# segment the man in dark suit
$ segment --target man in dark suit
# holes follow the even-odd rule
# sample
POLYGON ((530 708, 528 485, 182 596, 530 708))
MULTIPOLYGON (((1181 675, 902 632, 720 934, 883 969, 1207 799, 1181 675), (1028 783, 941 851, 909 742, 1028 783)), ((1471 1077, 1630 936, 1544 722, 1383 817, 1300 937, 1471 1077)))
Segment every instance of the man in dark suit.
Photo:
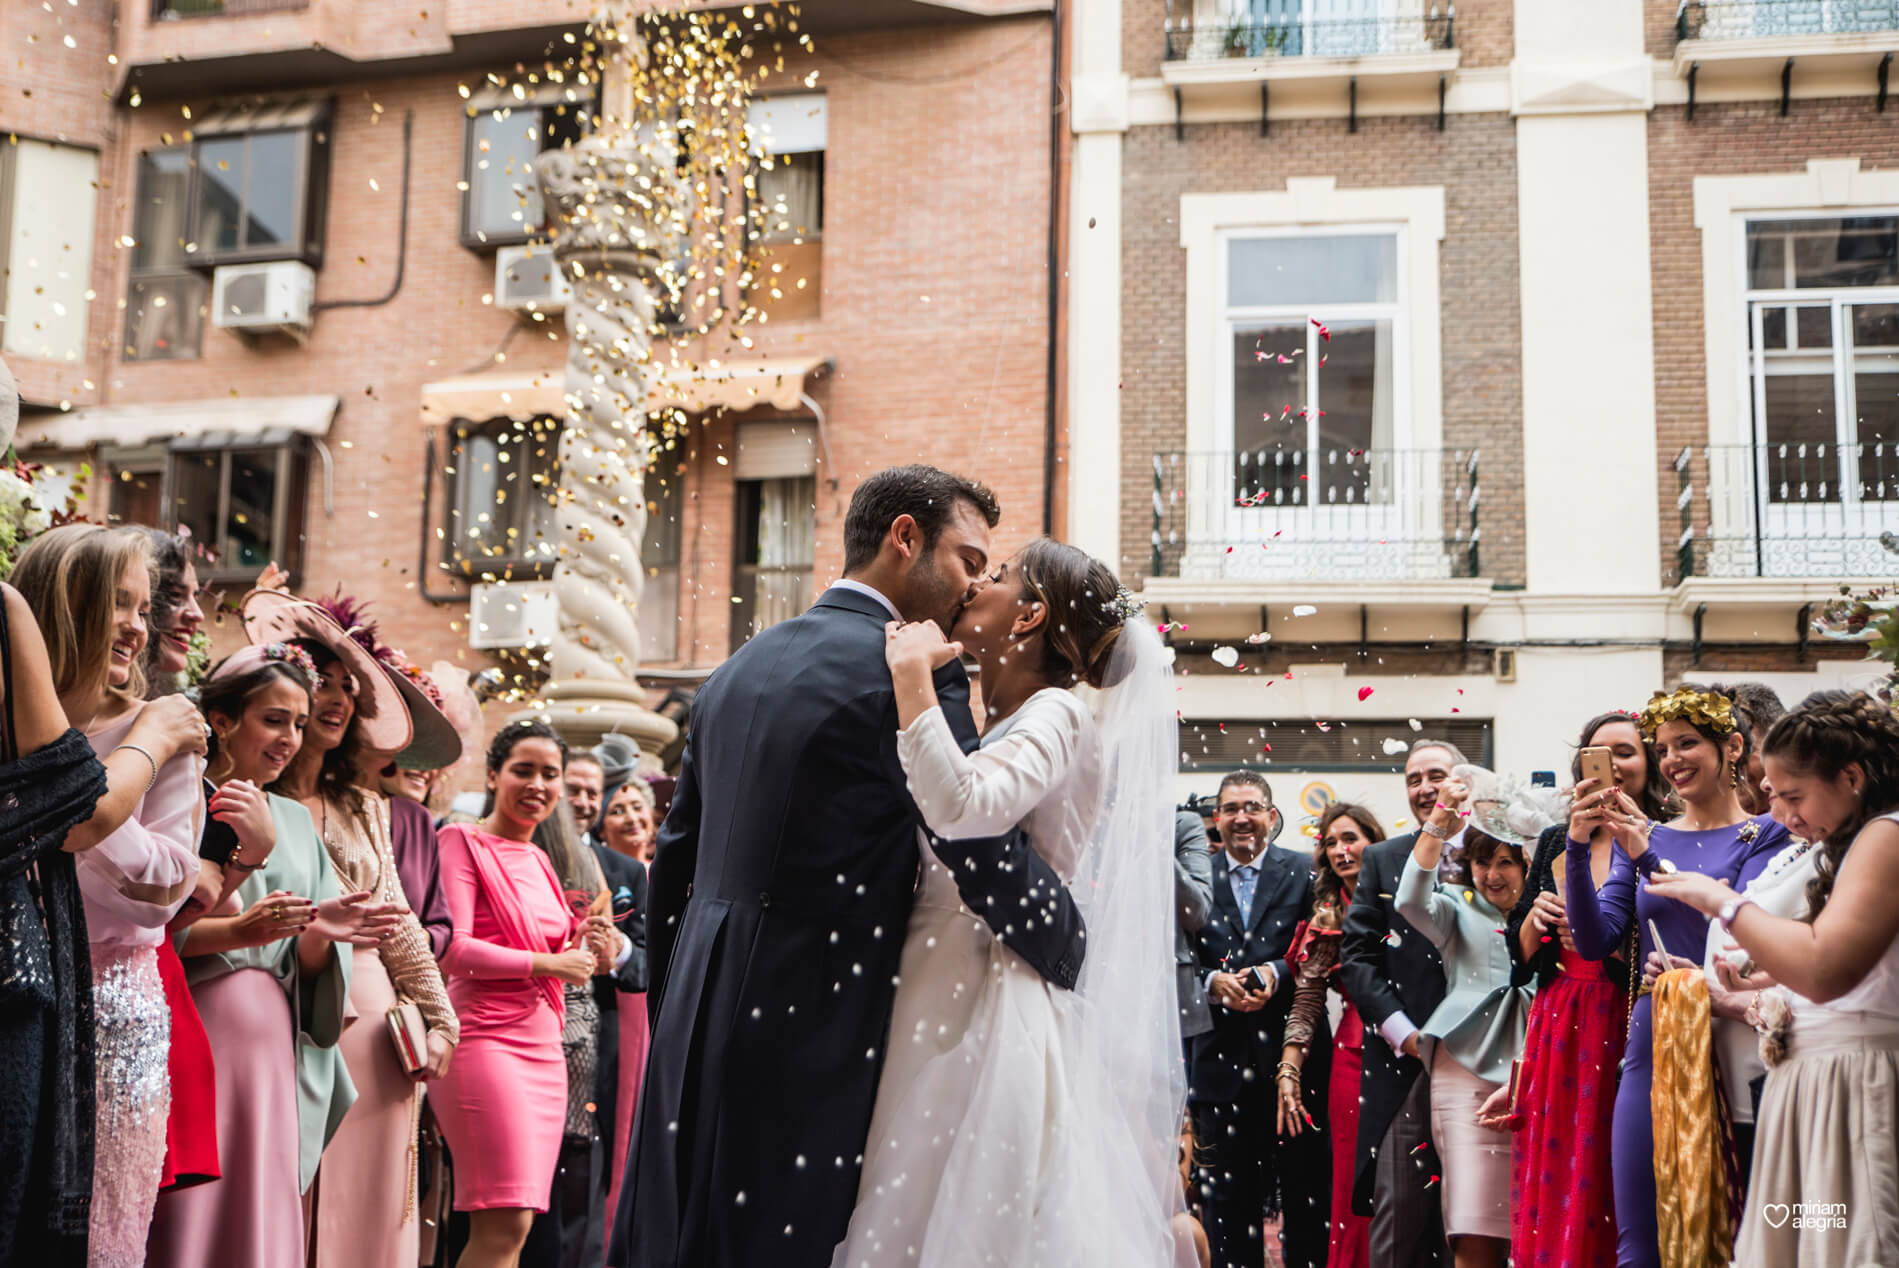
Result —
MULTIPOLYGON (((946 631, 989 563, 989 531, 1000 515, 989 490, 930 467, 903 467, 875 474, 855 491, 845 524, 845 576, 805 614, 759 633, 711 676, 697 696, 677 786, 649 876, 648 940, 653 1036, 609 1263, 630 1268, 825 1268, 849 1223, 895 995, 895 978, 918 873, 920 821, 897 756, 897 705, 883 654, 888 621, 935 619, 946 631)), ((1019 832, 997 840, 931 843, 970 908, 1047 981, 1071 989, 1080 967, 1084 929, 1069 894, 1019 832)), ((977 745, 965 671, 952 660, 933 679, 944 714, 965 750, 977 745)))
MULTIPOLYGON (((1446 988, 1442 960, 1435 947, 1394 909, 1398 883, 1416 840, 1415 832, 1367 847, 1344 926, 1339 977, 1364 1022, 1360 1111, 1353 1193, 1354 1212, 1371 1216, 1371 1262, 1393 1268, 1450 1263, 1437 1192, 1429 1183, 1442 1169, 1429 1145, 1429 1078, 1418 1058, 1418 1028, 1444 999, 1446 988)), ((1435 806, 1438 788, 1465 757, 1448 742, 1424 739, 1414 744, 1406 762, 1407 796, 1415 823, 1424 823, 1435 806)), ((1454 867, 1447 847, 1443 867, 1454 867)))
POLYGON ((1199 968, 1195 936, 1205 926, 1212 912, 1212 863, 1207 833, 1199 814, 1182 809, 1176 813, 1175 872, 1177 992, 1181 1032, 1189 1060, 1192 1038, 1211 1030, 1212 1022, 1203 975, 1199 968))
MULTIPOLYGON (((1243 770, 1225 777, 1218 794, 1217 824, 1224 850, 1212 860, 1212 911, 1197 937, 1199 963, 1212 1004, 1212 1028, 1194 1039, 1189 1096, 1199 1154, 1198 1174, 1214 1268, 1255 1268, 1264 1260, 1263 1228, 1276 1204, 1282 1216, 1282 1259, 1289 1268, 1319 1268, 1327 1259, 1329 1208, 1328 1138, 1321 1115, 1312 1129, 1282 1140, 1277 1134, 1275 1077, 1294 990, 1294 972, 1286 958, 1299 924, 1310 912, 1312 854, 1271 844, 1284 824, 1263 776, 1243 770)), ((1303 1074, 1307 1105, 1325 1107, 1331 1048, 1329 1033, 1322 1031, 1309 1054, 1303 1074)))

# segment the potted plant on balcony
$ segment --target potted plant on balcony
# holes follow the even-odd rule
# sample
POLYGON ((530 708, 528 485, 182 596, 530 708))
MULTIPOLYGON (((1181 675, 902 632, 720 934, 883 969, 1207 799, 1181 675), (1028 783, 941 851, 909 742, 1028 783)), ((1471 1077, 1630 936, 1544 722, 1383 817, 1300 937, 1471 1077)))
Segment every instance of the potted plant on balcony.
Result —
POLYGON ((1246 20, 1235 18, 1226 29, 1222 44, 1224 55, 1230 58, 1249 57, 1250 28, 1246 20))
POLYGON ((1706 17, 1706 7, 1705 0, 1682 0, 1678 9, 1678 39, 1685 40, 1699 38, 1704 28, 1706 17))

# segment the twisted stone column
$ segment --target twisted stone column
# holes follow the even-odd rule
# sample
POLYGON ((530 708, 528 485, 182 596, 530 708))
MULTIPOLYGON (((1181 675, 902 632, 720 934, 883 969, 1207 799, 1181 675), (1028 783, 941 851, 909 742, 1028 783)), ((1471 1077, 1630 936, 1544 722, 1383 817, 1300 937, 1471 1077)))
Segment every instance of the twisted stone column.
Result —
POLYGON ((592 742, 607 731, 619 731, 654 754, 677 736, 674 723, 649 711, 635 677, 641 651, 636 615, 645 577, 639 553, 646 520, 642 475, 656 256, 649 248, 657 218, 650 180, 642 190, 643 155, 608 132, 538 156, 534 167, 555 236, 552 253, 573 294, 565 312, 568 347, 556 507, 560 553, 553 580, 560 613, 548 656, 551 679, 542 696, 549 712, 569 741, 592 742))

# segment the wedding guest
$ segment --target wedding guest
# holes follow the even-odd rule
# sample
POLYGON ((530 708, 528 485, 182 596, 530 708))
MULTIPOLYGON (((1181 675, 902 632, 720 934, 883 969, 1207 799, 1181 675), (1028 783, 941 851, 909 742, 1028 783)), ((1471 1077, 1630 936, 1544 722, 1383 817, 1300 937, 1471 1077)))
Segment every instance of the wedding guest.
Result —
MULTIPOLYGON (((1200 1180, 1215 1268, 1251 1268, 1262 1259, 1264 1226, 1275 1212, 1281 1216, 1282 1257, 1287 1266, 1324 1264, 1328 1211, 1323 1136, 1318 1131, 1279 1141, 1275 1087, 1261 1075, 1279 1056, 1296 986, 1286 957, 1310 898, 1313 866, 1311 855, 1271 844, 1284 824, 1266 780, 1254 771, 1237 771, 1223 779, 1218 796, 1218 828, 1225 850, 1213 860, 1213 911, 1196 938, 1199 961, 1213 1005, 1213 1027, 1193 1041, 1189 1101, 1201 1150, 1200 1180)), ((1329 1035, 1315 1037, 1313 1058, 1305 1072, 1307 1094, 1319 1105, 1328 1082, 1329 1035)))
POLYGON ((449 991, 464 1028, 458 1060, 431 1090, 431 1101, 455 1158, 455 1208, 470 1212, 470 1239, 458 1262, 464 1268, 505 1268, 519 1257, 535 1212, 546 1210, 563 1134, 567 1077, 561 1044, 563 983, 585 984, 595 971, 595 955, 575 935, 578 926, 545 855, 530 842, 534 828, 552 812, 561 794, 565 748, 550 725, 526 720, 504 726, 488 748, 488 786, 493 806, 479 825, 449 825, 440 834, 442 879, 456 931, 443 964, 449 975, 449 991))
MULTIPOLYGON (((1442 1168, 1429 1146, 1429 1084, 1418 1056, 1416 1019, 1430 1017, 1445 996, 1441 956, 1427 938, 1394 912, 1394 896, 1418 835, 1411 833, 1366 848, 1352 902, 1347 909, 1341 951, 1340 982, 1366 1024, 1353 1194, 1354 1212, 1371 1217, 1371 1258, 1380 1265, 1432 1265, 1448 1259, 1438 1198, 1429 1185, 1442 1168)), ((1407 800, 1417 823, 1426 822, 1436 806, 1438 791, 1464 757, 1451 743, 1428 738, 1414 742, 1405 762, 1407 800)), ((1462 830, 1445 843, 1444 856, 1450 856, 1462 830)), ((1440 860, 1441 879, 1452 879, 1451 866, 1440 860)))
POLYGON ((1198 968, 1194 939, 1212 914, 1212 862, 1206 828, 1197 812, 1176 811, 1174 850, 1174 874, 1176 917, 1175 954, 1178 1002, 1183 1051, 1190 1065, 1192 1038, 1213 1028, 1203 977, 1198 968))
MULTIPOLYGON (((1560 879, 1568 865, 1564 844, 1572 829, 1562 822, 1542 832, 1522 896, 1508 917, 1506 942, 1517 969, 1517 984, 1533 979, 1536 987, 1511 1114, 1509 1086, 1493 1096, 1480 1117, 1488 1127, 1516 1130, 1512 1153, 1512 1256, 1523 1268, 1565 1268, 1573 1264, 1606 1264, 1614 1261, 1616 1232, 1611 1167, 1611 1135, 1617 1070, 1627 1040, 1626 1026, 1635 970, 1626 951, 1598 962, 1579 955, 1569 931, 1560 879)), ((1666 788, 1634 718, 1620 711, 1597 715, 1583 726, 1571 770, 1574 799, 1585 803, 1599 788, 1597 781, 1582 779, 1580 750, 1589 747, 1609 748, 1616 785, 1650 818, 1661 817, 1666 788)), ((1588 841, 1591 883, 1599 888, 1608 877, 1615 845, 1606 825, 1573 828, 1588 841)))
POLYGON ((589 750, 571 752, 564 776, 565 796, 576 823, 582 831, 584 840, 591 845, 600 840, 597 832, 605 807, 605 777, 600 759, 589 750))
POLYGON ((1351 1000, 1340 985, 1337 972, 1344 915, 1352 899, 1365 848, 1386 838, 1381 824, 1364 806, 1336 801, 1321 814, 1314 858, 1313 911, 1288 961, 1296 965, 1297 986, 1276 1078, 1279 1100, 1278 1125, 1281 1135, 1298 1135, 1306 1115, 1301 1090, 1305 1053, 1319 1029, 1327 1026, 1327 991, 1337 990, 1343 999, 1340 1020, 1333 1037, 1333 1056, 1326 1102, 1331 1136, 1331 1200, 1327 1268, 1368 1268, 1371 1220, 1352 1211, 1351 1197, 1362 1071, 1363 1024, 1351 1000))
POLYGON ((408 905, 392 851, 387 803, 358 787, 363 754, 378 768, 384 756, 408 749, 416 731, 412 714, 394 679, 323 607, 275 590, 257 590, 241 605, 246 635, 255 644, 290 642, 306 651, 318 671, 318 682, 302 744, 271 790, 295 800, 312 816, 339 886, 400 912, 389 937, 378 946, 358 948, 352 956, 348 993, 361 1022, 346 1029, 337 1046, 357 1096, 327 1147, 306 1204, 312 1268, 409 1268, 418 1258, 420 1230, 414 1207, 419 1080, 441 1077, 452 1057, 460 1028, 427 937, 408 905), (426 1030, 412 1073, 393 1040, 388 1015, 405 1002, 414 1005, 426 1030))
MULTIPOLYGON (((1686 685, 1670 695, 1658 691, 1641 715, 1640 728, 1683 812, 1668 824, 1654 824, 1621 789, 1598 790, 1575 800, 1566 848, 1566 917, 1579 954, 1599 961, 1617 953, 1633 938, 1636 962, 1646 964, 1654 948, 1651 926, 1673 947, 1701 949, 1707 940, 1707 918, 1638 887, 1637 880, 1672 871, 1692 871, 1731 884, 1746 884, 1787 842, 1787 830, 1769 818, 1746 816, 1737 795, 1750 744, 1727 696, 1686 685), (1590 837, 1605 824, 1617 842, 1609 874, 1598 891, 1590 866, 1590 837)), ((1613 1182, 1618 1230, 1617 1263, 1624 1268, 1643 1268, 1661 1263, 1657 1167, 1678 1155, 1678 1141, 1671 1137, 1658 1152, 1651 1102, 1656 1053, 1664 1050, 1654 1028, 1652 995, 1643 995, 1633 1003, 1612 1129, 1613 1182)), ((1683 1188, 1694 1186, 1694 1203, 1715 1203, 1725 1190, 1725 1180, 1711 1169, 1690 1167, 1681 1184, 1669 1186, 1671 1221, 1684 1209, 1683 1188)), ((1713 1141, 1722 1124, 1704 1122, 1698 1111, 1684 1116, 1685 1139, 1713 1141)), ((1726 1221, 1708 1231, 1717 1248, 1726 1221)))
MULTIPOLYGON (((162 1194, 147 1250, 157 1268, 190 1268, 213 1263, 245 1264, 247 1268, 302 1268, 307 1246, 303 1194, 314 1177, 319 1159, 355 1096, 337 1047, 348 1015, 351 950, 375 946, 394 927, 399 908, 373 902, 370 892, 343 893, 308 810, 286 797, 268 793, 242 797, 245 817, 269 817, 276 842, 266 862, 234 892, 235 915, 216 912, 188 928, 180 951, 216 1064, 221 1180, 162 1194)), ((214 734, 207 776, 227 798, 232 790, 269 788, 297 753, 309 720, 316 673, 308 653, 294 644, 276 643, 242 648, 213 668, 200 690, 200 701, 214 734)))
MULTIPOLYGON (((615 733, 607 733, 590 753, 601 765, 603 773, 602 793, 599 804, 603 810, 619 787, 637 778, 642 755, 637 743, 628 737, 615 733)), ((596 821, 595 830, 599 827, 596 821)))
POLYGON ((600 1058, 602 1121, 612 1128, 607 1156, 609 1183, 607 1211, 616 1211, 650 1038, 650 1025, 646 1004, 647 975, 645 926, 647 867, 652 851, 654 833, 642 794, 651 795, 645 780, 635 779, 618 789, 605 817, 607 842, 591 846, 610 893, 612 918, 624 941, 624 959, 618 960, 612 980, 595 978, 595 995, 602 1017, 600 1058))
POLYGON ((1786 710, 1778 694, 1764 683, 1743 681, 1724 685, 1716 688, 1731 698, 1741 725, 1747 730, 1750 740, 1750 752, 1743 769, 1740 793, 1743 807, 1751 816, 1770 813, 1769 796, 1764 784, 1762 749, 1766 735, 1786 710))
POLYGON ((1899 1242, 1899 1187, 1893 1183, 1893 1159, 1899 1152, 1899 906, 1891 898, 1899 888, 1899 721, 1889 706, 1864 694, 1817 692, 1775 724, 1766 741, 1766 783, 1794 833, 1821 845, 1803 920, 1775 915, 1710 878, 1685 872, 1651 877, 1650 893, 1717 922, 1751 957, 1760 974, 1748 983, 1778 982, 1755 1012, 1764 1014, 1771 1065, 1761 1106, 1752 1185, 1735 1260, 1754 1268, 1840 1268, 1889 1260, 1899 1242), (1775 1218, 1803 1202, 1824 1208, 1811 1219, 1775 1218))
POLYGON ((9 971, 0 982, 0 1060, 9 1076, 0 1082, 0 1264, 78 1268, 86 1259, 87 1212, 92 1183, 94 1027, 86 931, 73 854, 64 848, 71 830, 90 816, 109 788, 106 770, 78 730, 68 727, 43 640, 25 599, 12 587, 0 584, 0 804, 10 807, 7 830, 0 834, 0 927, 43 931, 43 937, 14 939, 6 952, 9 971))
POLYGON ((596 1266, 604 1261, 607 1175, 603 1127, 610 1133, 612 1118, 599 1099, 606 1075, 601 1063, 603 1030, 613 1022, 599 1008, 597 989, 610 974, 620 940, 610 925, 610 896, 593 849, 581 840, 570 808, 561 803, 534 828, 533 843, 542 850, 561 885, 569 911, 586 925, 588 947, 595 953, 595 978, 586 984, 563 982, 562 1046, 567 1075, 567 1094, 562 1143, 546 1210, 535 1215, 520 1259, 527 1264, 596 1266))
POLYGON ((75 523, 41 534, 20 553, 11 576, 46 637, 61 708, 101 757, 128 751, 147 766, 145 779, 108 761, 110 793, 76 834, 87 847, 76 861, 91 960, 95 1065, 95 1150, 87 1255, 92 1265, 140 1265, 162 1175, 170 1100, 170 1016, 158 967, 158 945, 199 878, 197 846, 204 812, 200 781, 203 725, 188 716, 189 702, 146 704, 139 661, 148 639, 149 545, 138 531, 75 523), (160 747, 147 750, 134 733, 145 711, 172 721, 160 747), (121 812, 126 782, 133 804, 121 812))
POLYGON ((1510 1240, 1510 1142, 1507 1134, 1477 1122, 1478 1108, 1509 1078, 1511 1066, 1521 1052, 1533 986, 1513 984, 1512 960, 1500 925, 1520 897, 1526 873, 1525 848, 1554 818, 1529 795, 1482 768, 1461 764, 1441 787, 1431 817, 1423 823, 1399 883, 1396 910, 1440 950, 1448 993, 1422 1027, 1421 1058, 1429 1070, 1433 1138, 1443 1168, 1439 1185, 1444 1226, 1458 1268, 1503 1268, 1510 1240), (1443 842, 1456 830, 1468 802, 1465 844, 1470 886, 1448 885, 1437 878, 1443 842))
POLYGON ((205 616, 200 600, 201 590, 190 540, 152 527, 132 526, 146 537, 151 553, 152 584, 151 633, 143 660, 147 698, 178 692, 187 688, 193 641, 202 629, 205 616))
MULTIPOLYGON (((168 1072, 172 1093, 160 1190, 206 1182, 221 1176, 217 1150, 215 1070, 209 1041, 189 989, 184 967, 174 944, 177 933, 217 907, 266 858, 275 841, 267 819, 238 815, 227 824, 215 813, 204 818, 199 845, 199 876, 194 891, 157 946, 159 972, 170 1014, 168 1072), (244 824, 262 829, 240 843, 237 827, 244 824)), ((151 634, 143 660, 148 700, 186 688, 193 641, 205 617, 198 600, 200 588, 188 540, 175 535, 141 525, 152 554, 151 634)), ((250 794, 235 787, 225 801, 250 794)))
POLYGON ((428 672, 417 670, 397 653, 396 664, 385 664, 404 699, 415 735, 408 749, 389 758, 379 781, 389 816, 392 849, 403 892, 427 935, 438 962, 446 951, 452 932, 452 921, 441 889, 433 801, 481 744, 480 708, 467 684, 467 673, 446 662, 436 662, 428 672))
POLYGON ((657 834, 653 792, 643 777, 634 776, 615 788, 608 801, 600 822, 602 842, 614 853, 645 866, 651 862, 657 834))

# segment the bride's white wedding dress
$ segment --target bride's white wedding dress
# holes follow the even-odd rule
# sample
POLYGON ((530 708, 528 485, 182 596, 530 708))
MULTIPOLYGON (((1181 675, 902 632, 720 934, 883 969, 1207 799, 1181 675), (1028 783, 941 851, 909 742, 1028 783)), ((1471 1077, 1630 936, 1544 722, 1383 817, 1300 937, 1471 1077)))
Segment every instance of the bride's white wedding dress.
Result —
MULTIPOLYGON (((1091 1051, 1090 1010, 1104 1005, 1084 985, 1074 994, 1048 985, 964 905, 949 872, 921 842, 922 876, 904 947, 886 1055, 863 1164, 858 1200, 833 1268, 1063 1264, 1164 1266, 1174 1258, 1167 1191, 1172 1141, 1130 1125, 1125 1107, 1115 1107, 1108 1061, 1091 1051)), ((1103 744, 1089 710, 1073 692, 1046 688, 991 730, 975 754, 962 754, 939 708, 922 714, 899 737, 899 752, 912 794, 932 832, 949 839, 1000 835, 1019 824, 1029 832, 1035 849, 1088 908, 1076 878, 1096 880, 1083 864, 1098 838, 1105 780, 1103 744)), ((1171 932, 1154 970, 1172 990, 1171 932)), ((1171 904, 1171 838, 1155 839, 1168 849, 1167 902, 1171 904)), ((1090 919, 1090 962, 1095 957, 1096 918, 1090 919)), ((1148 1116, 1164 1132, 1164 1116, 1148 1116)))

